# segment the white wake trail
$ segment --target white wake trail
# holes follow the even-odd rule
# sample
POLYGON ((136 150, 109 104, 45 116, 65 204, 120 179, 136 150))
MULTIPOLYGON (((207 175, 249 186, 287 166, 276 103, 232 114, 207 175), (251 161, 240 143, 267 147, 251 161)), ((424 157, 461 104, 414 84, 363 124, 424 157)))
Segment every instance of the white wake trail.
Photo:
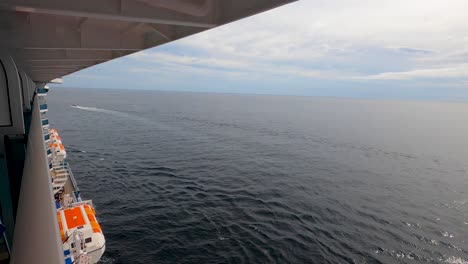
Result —
POLYGON ((81 106, 77 105, 73 105, 70 107, 77 109, 88 111, 95 112, 110 114, 116 116, 130 119, 144 122, 148 122, 151 121, 145 118, 130 114, 123 112, 112 110, 94 107, 81 106))

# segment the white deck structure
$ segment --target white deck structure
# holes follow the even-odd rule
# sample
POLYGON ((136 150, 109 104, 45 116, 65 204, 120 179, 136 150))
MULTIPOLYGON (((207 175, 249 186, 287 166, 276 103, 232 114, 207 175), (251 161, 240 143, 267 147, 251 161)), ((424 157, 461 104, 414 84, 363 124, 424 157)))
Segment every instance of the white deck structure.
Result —
POLYGON ((90 66, 169 42, 218 26, 291 2, 290 0, 82 0, 78 1, 34 0, 0 0, 0 23, 6 26, 0 27, 0 36, 9 36, 3 39, 1 44, 9 47, 19 66, 35 81, 46 82, 90 66))

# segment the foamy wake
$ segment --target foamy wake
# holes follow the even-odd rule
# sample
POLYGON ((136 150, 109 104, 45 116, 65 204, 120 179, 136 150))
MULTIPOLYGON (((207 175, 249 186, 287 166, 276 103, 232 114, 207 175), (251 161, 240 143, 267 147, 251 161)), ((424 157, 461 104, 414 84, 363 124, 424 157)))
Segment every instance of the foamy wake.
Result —
POLYGON ((140 121, 146 122, 150 121, 148 119, 133 115, 123 112, 112 110, 94 107, 81 106, 75 105, 70 106, 73 108, 87 111, 104 113, 109 114, 116 116, 130 119, 140 121))
POLYGON ((72 108, 74 108, 82 110, 90 111, 94 112, 98 112, 114 114, 123 113, 117 111, 105 109, 93 107, 80 106, 74 105, 73 104, 72 108))
POLYGON ((111 264, 116 262, 116 260, 105 256, 104 256, 100 259, 99 263, 106 264, 111 264))
POLYGON ((456 264, 468 264, 468 261, 463 259, 459 257, 456 257, 452 256, 445 260, 445 263, 456 264))

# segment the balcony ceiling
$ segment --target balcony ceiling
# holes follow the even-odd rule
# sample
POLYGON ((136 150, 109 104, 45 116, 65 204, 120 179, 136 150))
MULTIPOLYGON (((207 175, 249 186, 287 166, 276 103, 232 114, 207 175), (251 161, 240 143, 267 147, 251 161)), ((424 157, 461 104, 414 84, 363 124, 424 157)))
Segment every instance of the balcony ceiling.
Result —
POLYGON ((66 0, 7 0, 0 2, 0 44, 2 50, 12 54, 18 65, 36 82, 46 82, 103 62, 166 43, 206 30, 292 2, 296 0, 82 0, 78 1, 66 0))

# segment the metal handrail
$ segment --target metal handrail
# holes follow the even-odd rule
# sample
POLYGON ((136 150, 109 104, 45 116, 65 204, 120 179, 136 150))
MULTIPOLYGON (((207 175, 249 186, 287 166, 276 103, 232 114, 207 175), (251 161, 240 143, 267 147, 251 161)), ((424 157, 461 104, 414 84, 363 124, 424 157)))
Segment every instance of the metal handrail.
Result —
POLYGON ((75 191, 74 192, 76 201, 81 201, 80 192, 78 185, 71 169, 68 163, 69 162, 65 162, 67 171, 69 173, 69 177, 71 181, 73 187, 75 191))

